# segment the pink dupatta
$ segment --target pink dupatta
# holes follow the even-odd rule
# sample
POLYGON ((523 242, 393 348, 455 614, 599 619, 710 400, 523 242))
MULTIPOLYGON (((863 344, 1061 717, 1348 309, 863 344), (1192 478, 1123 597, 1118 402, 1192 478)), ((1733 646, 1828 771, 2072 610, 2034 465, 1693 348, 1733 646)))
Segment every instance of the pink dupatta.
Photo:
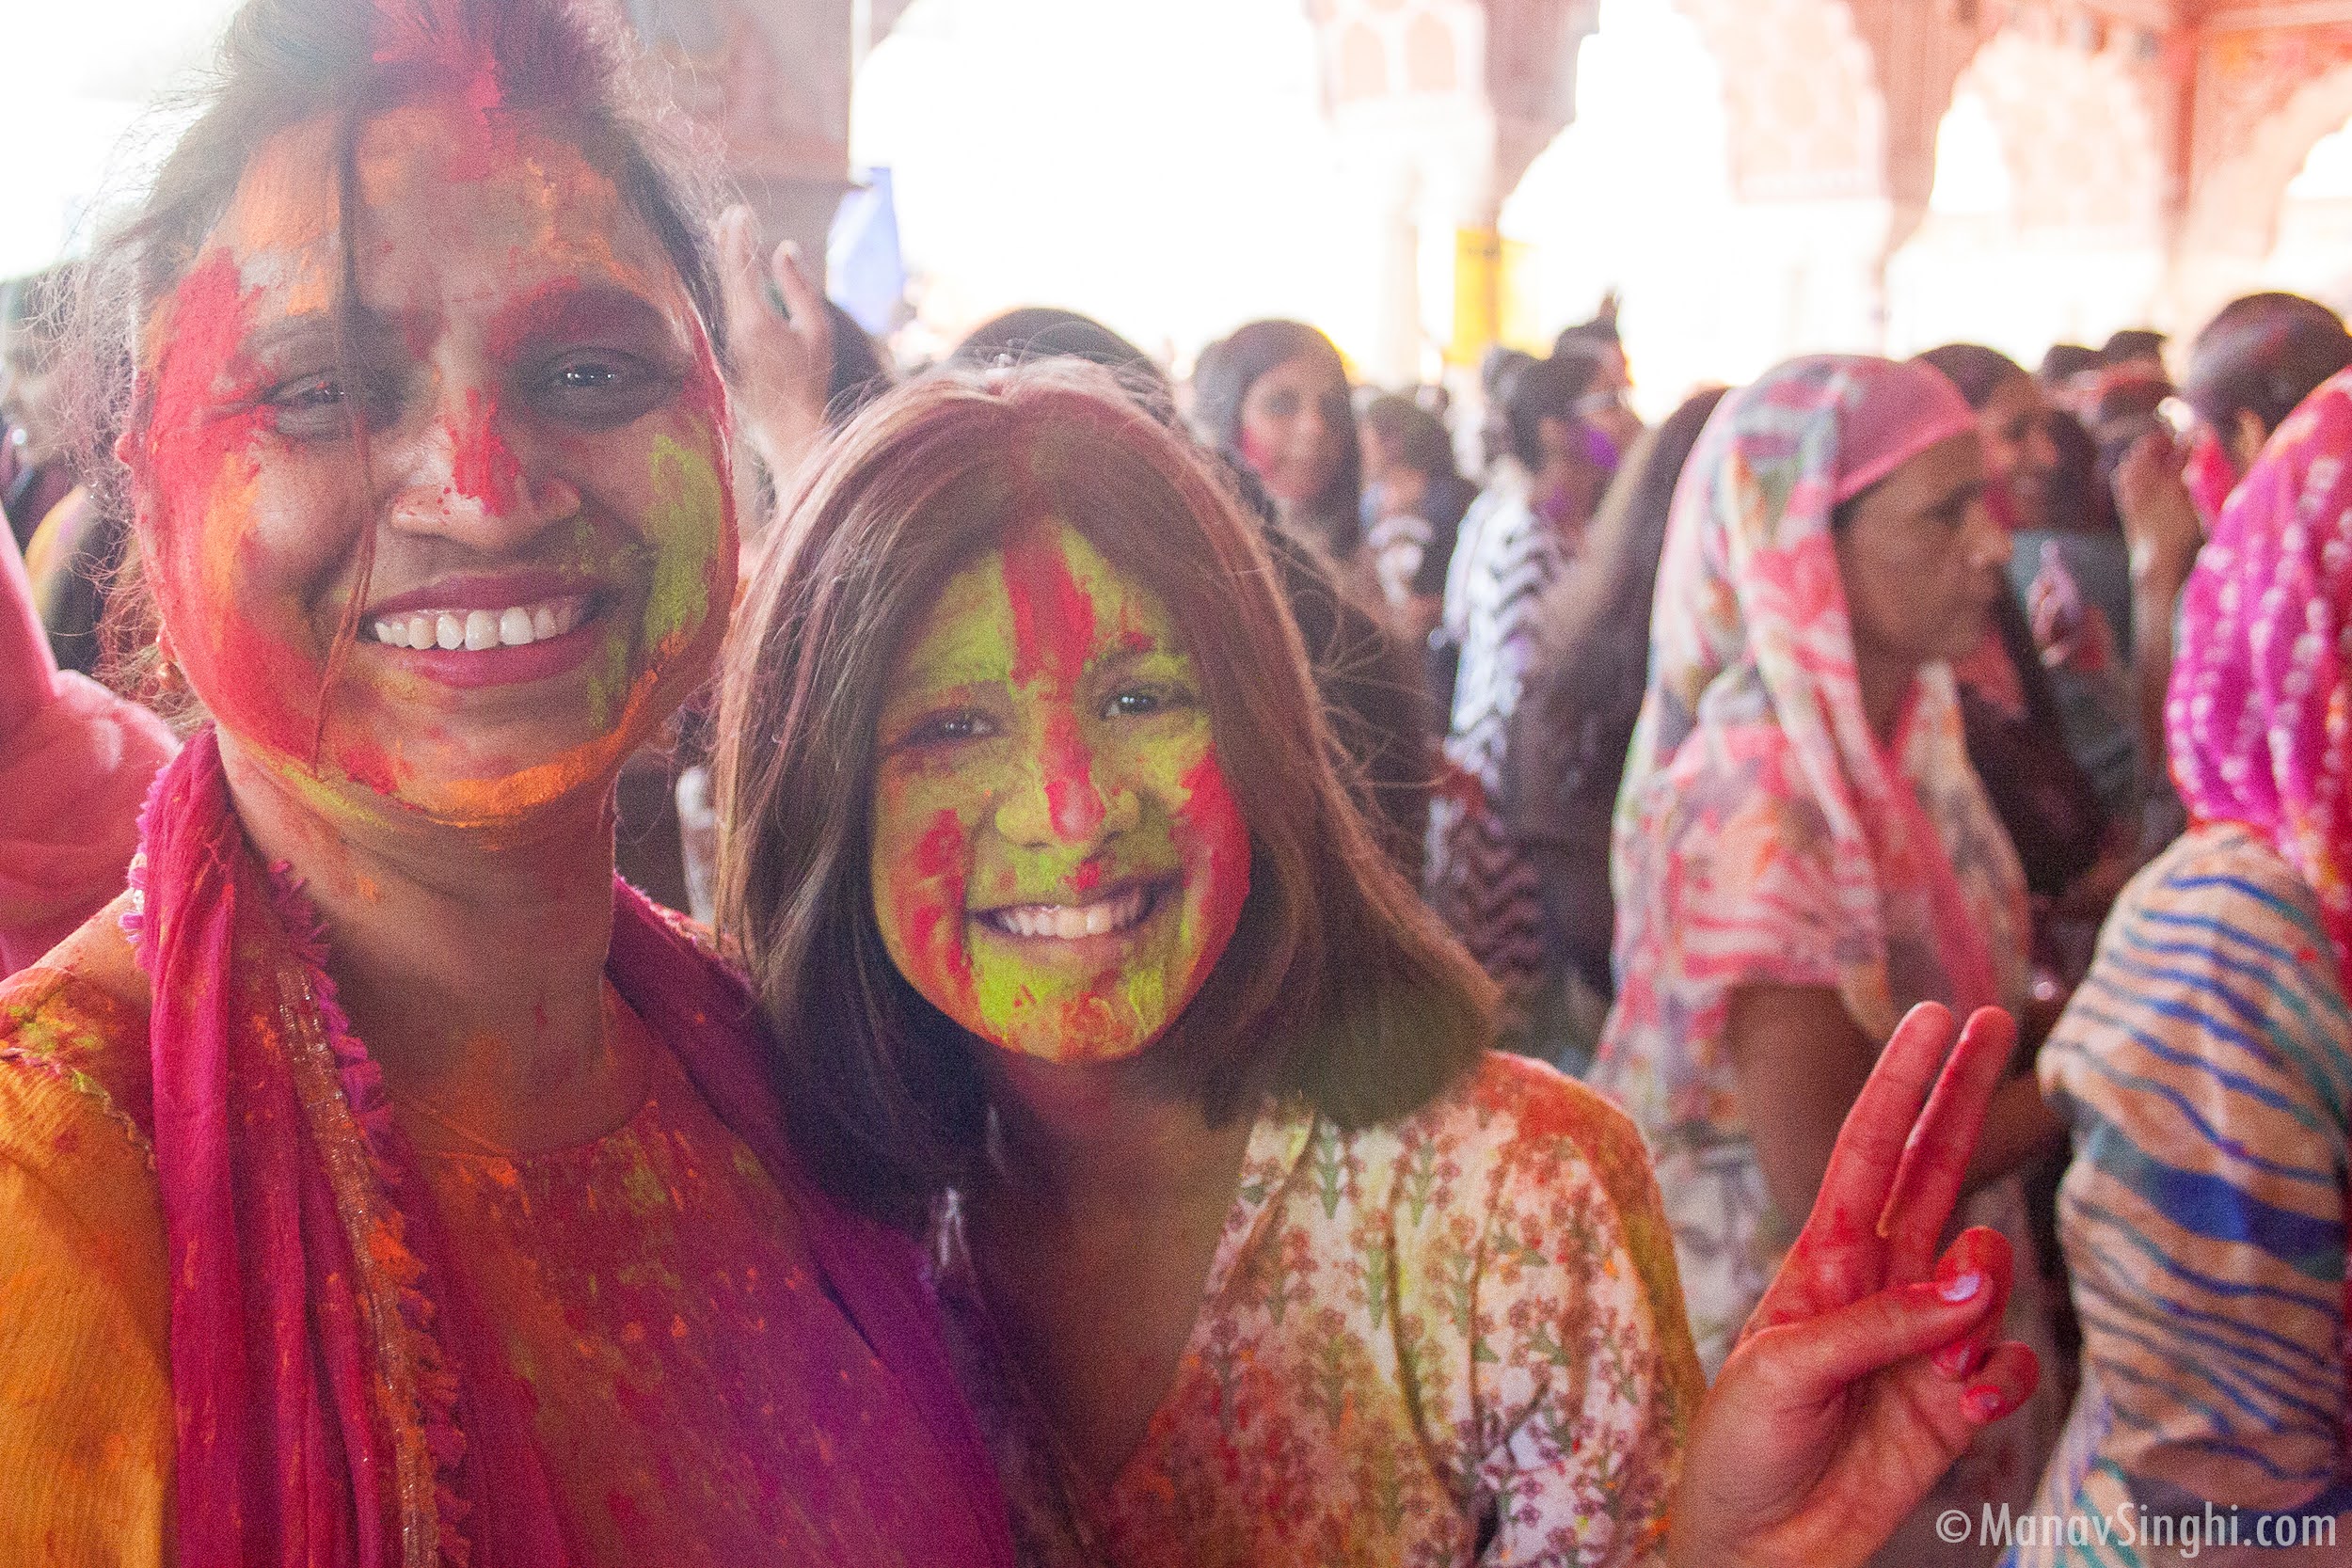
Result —
MULTIPOLYGON (((564 1528, 532 1439, 530 1398, 447 1259, 425 1185, 389 1115, 379 1073, 338 1006, 317 921, 289 876, 262 866, 244 838, 209 729, 159 776, 143 817, 131 926, 153 990, 151 1033, 155 1150, 170 1263, 170 1359, 177 1415, 178 1553, 184 1562, 265 1568, 555 1568, 568 1560, 564 1528)), ((737 976, 641 895, 617 880, 609 978, 678 1058, 705 1101, 801 1211, 814 1265, 951 1467, 907 1481, 991 1523, 991 1564, 1012 1561, 992 1468, 955 1387, 911 1241, 843 1212, 813 1189, 790 1153, 761 1065, 751 1004, 737 976)))

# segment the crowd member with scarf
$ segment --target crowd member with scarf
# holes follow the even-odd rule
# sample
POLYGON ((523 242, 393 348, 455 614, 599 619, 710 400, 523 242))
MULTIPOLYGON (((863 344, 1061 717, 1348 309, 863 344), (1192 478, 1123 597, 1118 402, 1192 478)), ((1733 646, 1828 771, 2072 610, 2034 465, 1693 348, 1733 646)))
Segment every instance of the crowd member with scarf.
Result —
MULTIPOLYGON (((148 798, 128 893, 0 991, 0 1560, 16 1562, 511 1568, 693 1562, 1010 1563, 1000 1498, 953 1382, 908 1242, 829 1202, 790 1150, 740 981, 703 943, 613 879, 612 797, 620 763, 705 676, 723 631, 737 569, 709 227, 665 135, 628 96, 614 41, 553 0, 254 0, 229 26, 217 91, 164 164, 143 211, 101 248, 90 323, 97 407, 178 705, 201 721, 148 798)), ((93 842, 113 829, 89 795, 93 842)))
MULTIPOLYGON (((1978 645, 2000 594, 2007 539, 1986 512, 1975 414, 1943 375, 1924 364, 1824 356, 1789 362, 1727 400, 1707 427, 1678 492, 1658 581, 1648 689, 1621 794, 1615 865, 1617 994, 1591 1080, 1628 1108, 1654 1152, 1702 1362, 1721 1365, 1814 1201, 1836 1130, 1893 1022, 1915 1003, 2020 1007, 2026 989, 2026 894, 2017 861, 1965 756, 1947 659, 1978 645)), ((2027 1074, 2005 1082, 1976 1178, 2003 1175, 2058 1132, 2027 1074)), ((1997 1433, 1948 1481, 1946 1497, 1963 1499, 2038 1471, 2043 1452, 2031 1421, 1997 1433)), ((2023 1244, 2024 1212, 2012 1181, 1972 1201, 2023 1244)), ((2033 1291, 2020 1291, 2011 1328, 2025 1338, 2047 1336, 2033 1291)))
POLYGON ((1857 1562, 1979 1425, 2025 1397, 2029 1354, 1989 1346, 2008 1249, 1979 1229, 1933 1264, 1974 1129, 2013 1037, 1995 1013, 1976 1021, 1905 1159, 1905 1131, 1940 1055, 1949 1015, 1928 1008, 1896 1037, 1806 1238, 1703 1411, 1656 1191, 1634 1131, 1600 1100, 1543 1065, 1486 1051, 1488 986, 1382 855, 1346 792, 1263 536, 1210 462, 1095 368, 1058 360, 906 388, 847 430, 799 499, 779 553, 762 564, 723 683, 723 927, 741 944, 771 1017, 792 1122, 823 1173, 882 1215, 930 1228, 960 1366, 998 1455, 1025 1560, 1042 1565, 1857 1562))
POLYGON ((2289 1564, 2342 1561, 2336 1528, 2352 1529, 2352 1447, 2346 1440, 2346 1165, 2352 1150, 2352 1020, 2345 975, 2352 946, 2352 745, 2341 719, 2352 693, 2344 639, 2352 615, 2352 376, 2338 375, 2291 415, 2229 500, 2184 591, 2168 710, 2170 759, 2190 828, 2125 889, 2102 936, 2094 965, 2042 1054, 2042 1078, 2074 1125, 2074 1159, 2060 1189, 2059 1226, 2084 1334, 2083 1385, 2038 1508, 2112 1520, 2163 1520, 2173 1535, 2122 1544, 2050 1542, 2016 1554, 2020 1564, 2168 1562, 2185 1545, 2211 1560, 2289 1564), (2238 1558, 2177 1533, 2210 1511, 2234 1523, 2238 1558), (2257 1531, 2291 1525, 2293 1551, 2257 1531), (2325 1543, 2303 1534, 2306 1519, 2329 1525, 2325 1543))

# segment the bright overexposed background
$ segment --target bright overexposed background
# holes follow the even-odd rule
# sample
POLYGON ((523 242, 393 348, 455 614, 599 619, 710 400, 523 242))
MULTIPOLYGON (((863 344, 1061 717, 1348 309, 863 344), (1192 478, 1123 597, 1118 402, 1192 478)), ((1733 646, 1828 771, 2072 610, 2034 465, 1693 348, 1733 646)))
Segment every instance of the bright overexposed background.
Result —
MULTIPOLYGON (((917 0, 861 63, 854 84, 850 162, 891 168, 914 320, 898 348, 911 358, 938 352, 985 317, 1015 305, 1054 304, 1090 312, 1181 371, 1206 341, 1254 317, 1287 314, 1315 323, 1361 357, 1392 334, 1398 300, 1393 237, 1378 231, 1367 166, 1326 116, 1315 36, 1304 0, 917 0)), ((1732 187, 1724 69, 1674 0, 1605 0, 1578 62, 1579 119, 1535 160, 1500 207, 1517 296, 1505 312, 1538 341, 1618 291, 1642 407, 1659 413, 1695 382, 1744 380, 1785 354, 1827 347, 1910 351, 1945 338, 1979 338, 2031 359, 2055 337, 2086 339, 2146 320, 2158 298, 2161 250, 2139 238, 2024 238, 2013 175, 2042 150, 2010 145, 2015 118, 1965 79, 1942 125, 1931 210, 1883 271, 1888 209, 1883 200, 1740 202, 1732 187)), ((110 189, 135 186, 176 123, 148 106, 200 66, 235 0, 10 0, 10 85, 0 96, 0 135, 10 170, 0 205, 0 277, 45 265, 80 245, 110 189)), ((2275 249, 2244 278, 2302 289, 2344 305, 2352 292, 2352 129, 2322 140, 2287 196, 2275 249)), ((1433 366, 1452 316, 1454 219, 1423 215, 1405 242, 1406 309, 1418 293, 1422 365, 1433 366)), ((2060 57, 2054 82, 2090 80, 2060 57)), ((2076 114, 2097 131, 2106 99, 2076 114)))
POLYGON ((161 92, 186 85, 188 73, 208 59, 213 41, 234 7, 234 0, 18 0, 8 8, 8 85, 0 94, 0 146, 8 153, 5 196, 0 198, 0 277, 46 266, 81 241, 84 219, 103 197, 110 174, 117 183, 138 179, 159 134, 168 133, 169 117, 146 112, 161 92))

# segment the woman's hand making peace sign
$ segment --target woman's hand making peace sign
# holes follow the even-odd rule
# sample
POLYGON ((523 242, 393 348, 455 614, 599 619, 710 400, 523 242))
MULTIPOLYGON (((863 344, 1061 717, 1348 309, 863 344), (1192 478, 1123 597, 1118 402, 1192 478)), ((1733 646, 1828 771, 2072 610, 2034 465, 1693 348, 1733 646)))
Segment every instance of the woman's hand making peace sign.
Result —
POLYGON ((1968 1229, 1937 1256, 1979 1132, 2015 1041, 2015 1024, 1998 1009, 1979 1010, 1952 1044, 1952 1019, 1941 1006, 1915 1006, 1897 1029, 1843 1126, 1810 1218, 1713 1386, 1691 1434, 1667 1555, 1673 1564, 1828 1567, 1864 1562, 1936 1482, 1981 1427, 2015 1410, 2034 1390, 2040 1369, 2029 1348, 1996 1340, 2013 1267, 2007 1240, 1992 1229, 1968 1229))

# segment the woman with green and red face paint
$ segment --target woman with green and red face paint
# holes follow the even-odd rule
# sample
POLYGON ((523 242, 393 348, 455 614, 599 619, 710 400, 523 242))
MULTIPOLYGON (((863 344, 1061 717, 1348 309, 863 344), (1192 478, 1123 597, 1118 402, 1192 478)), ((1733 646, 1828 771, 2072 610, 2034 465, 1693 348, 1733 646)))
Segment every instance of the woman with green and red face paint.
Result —
POLYGON ((1263 544, 1215 467, 1090 367, 1054 363, 919 383, 868 410, 806 478, 728 657, 721 711, 722 925, 744 951, 775 1029, 788 1115, 818 1171, 845 1196, 931 1237, 953 1351, 997 1457, 1024 1560, 1039 1564, 1860 1562, 1971 1437, 2031 1387, 2031 1354, 1988 1344, 2009 1277, 2004 1243, 1979 1231, 1936 1253, 2010 1029, 1988 1011, 1951 1052, 1950 1018, 1932 1007, 1905 1022, 1859 1102, 1804 1241, 1704 1408, 1660 1202, 1639 1140, 1615 1110, 1549 1068, 1486 1050, 1493 990, 1382 856, 1347 794, 1263 544))
POLYGON ((88 365, 122 375, 94 388, 163 656, 198 726, 148 799, 128 894, 0 990, 0 1561, 310 1565, 1010 1562, 1003 1511, 905 1241, 825 1201, 788 1149, 739 979, 613 876, 612 786, 623 760, 708 673, 736 584, 709 230, 663 135, 632 106, 606 41, 557 0, 254 0, 230 25, 218 94, 179 144, 138 218, 102 247, 88 365))

